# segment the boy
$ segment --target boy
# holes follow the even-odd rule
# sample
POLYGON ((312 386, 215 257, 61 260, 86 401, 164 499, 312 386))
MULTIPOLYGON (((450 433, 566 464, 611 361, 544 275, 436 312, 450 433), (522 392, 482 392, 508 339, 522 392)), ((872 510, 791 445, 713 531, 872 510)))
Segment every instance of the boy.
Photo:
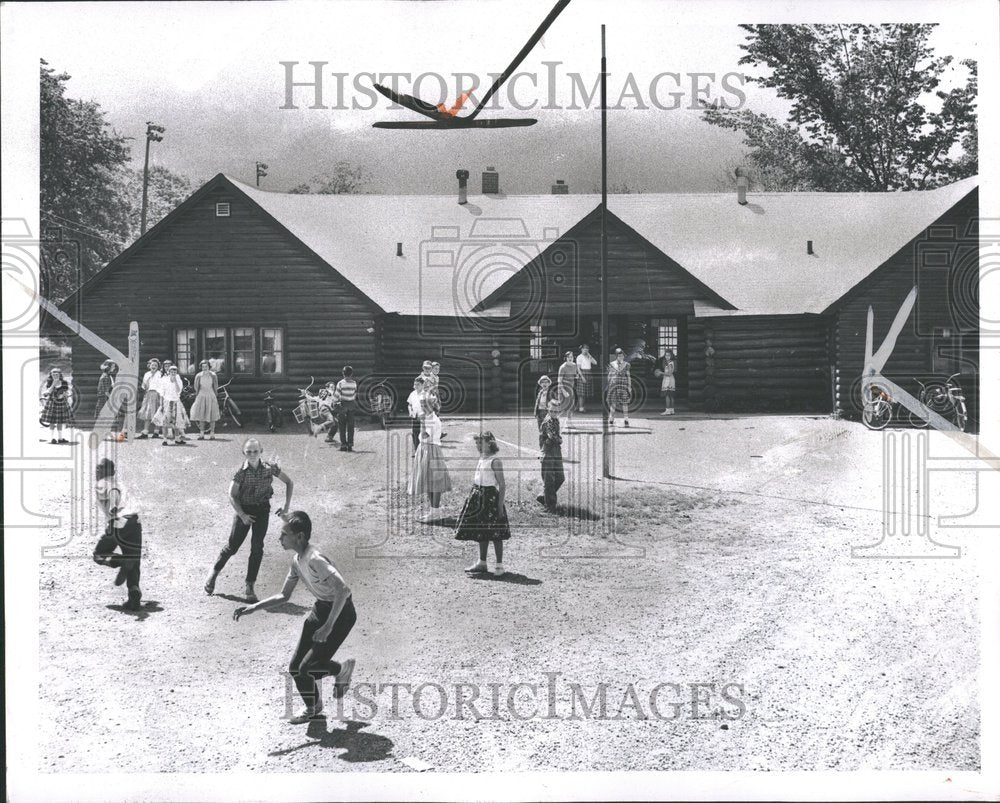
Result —
POLYGON ((425 384, 421 375, 414 378, 412 391, 407 398, 407 403, 409 414, 411 418, 411 437, 413 445, 413 451, 415 452, 419 444, 421 425, 421 420, 423 416, 423 406, 424 388, 425 384))
POLYGON ((137 513, 124 487, 115 476, 115 463, 105 457, 97 463, 95 492, 99 506, 108 519, 106 530, 95 546, 93 558, 96 563, 119 569, 114 584, 119 586, 125 583, 128 591, 128 598, 125 608, 131 611, 139 611, 142 594, 139 586, 142 539, 142 528, 137 513), (120 549, 121 554, 114 553, 116 548, 120 549))
POLYGON ((336 384, 335 398, 341 407, 338 414, 339 434, 341 443, 340 451, 353 452, 355 424, 354 426, 354 414, 357 407, 357 383, 353 378, 353 367, 348 365, 343 367, 342 372, 343 378, 336 384))
POLYGON ((281 515, 285 522, 280 535, 280 546, 295 553, 281 592, 252 605, 237 607, 233 615, 235 621, 256 611, 287 602, 300 579, 317 598, 312 611, 303 623, 300 639, 289 666, 289 671, 306 706, 303 712, 290 719, 290 724, 303 724, 312 720, 324 718, 322 699, 316 682, 325 676, 336 677, 335 698, 341 698, 348 689, 355 664, 354 659, 347 659, 341 664, 331 659, 349 634, 357 619, 350 589, 335 566, 311 544, 311 519, 303 510, 281 515))
POLYGON ((549 513, 556 513, 557 491, 563 485, 565 478, 561 448, 561 437, 558 417, 561 405, 560 400, 553 399, 548 402, 548 414, 542 422, 539 433, 539 443, 542 456, 541 470, 545 493, 539 499, 549 513))

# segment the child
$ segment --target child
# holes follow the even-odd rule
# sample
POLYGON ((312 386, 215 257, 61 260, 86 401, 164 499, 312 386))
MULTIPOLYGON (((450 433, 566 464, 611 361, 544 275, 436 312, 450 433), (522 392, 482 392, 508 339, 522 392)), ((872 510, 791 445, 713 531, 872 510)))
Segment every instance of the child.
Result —
POLYGON ((565 478, 561 448, 561 442, 560 427, 558 417, 560 410, 560 402, 554 399, 549 402, 548 413, 546 417, 542 422, 539 433, 539 444, 542 455, 541 470, 544 488, 544 494, 539 499, 549 513, 556 513, 557 493, 559 488, 563 485, 565 478))
POLYGON ((69 384, 64 378, 60 369, 52 368, 46 381, 42 396, 44 400, 44 406, 40 421, 44 425, 49 427, 51 440, 50 444, 68 444, 68 440, 63 438, 63 425, 74 423, 70 406, 71 388, 69 384))
POLYGON ((97 397, 94 414, 95 424, 110 397, 113 384, 112 371, 113 362, 110 360, 105 360, 101 366, 101 376, 99 377, 97 389, 97 397))
POLYGON ((351 631, 357 619, 350 588, 332 562, 310 543, 312 525, 310 517, 303 511, 294 511, 281 516, 285 523, 281 530, 280 541, 282 548, 294 552, 290 568, 280 592, 250 606, 241 606, 234 611, 233 618, 237 622, 241 617, 288 601, 300 578, 317 600, 303 624, 299 641, 289 666, 289 672, 305 705, 305 710, 288 721, 296 725, 324 718, 322 696, 316 681, 328 676, 335 677, 335 698, 342 698, 349 687, 355 661, 350 658, 338 664, 333 657, 351 631))
POLYGON ((196 393, 196 397, 191 407, 190 418, 198 424, 199 429, 198 440, 204 440, 207 424, 210 441, 215 439, 214 432, 216 423, 221 417, 217 396, 218 392, 218 377, 211 369, 208 360, 203 360, 199 366, 200 370, 194 379, 193 386, 196 393))
MULTIPOLYGON (((440 445, 441 423, 437 415, 433 397, 422 397, 423 424, 420 436, 420 442, 413 458, 408 491, 412 497, 426 492, 431 508, 435 510, 440 507, 441 494, 452 489, 450 477, 440 445)), ((429 513, 419 520, 424 523, 430 520, 432 514, 429 513)))
POLYGON ((173 445, 175 440, 180 444, 186 443, 184 433, 187 423, 187 415, 181 400, 181 393, 183 389, 183 382, 179 375, 178 366, 171 364, 168 373, 162 380, 160 384, 161 396, 161 407, 163 419, 163 445, 173 445))
POLYGON ((535 401, 534 412, 539 430, 548 412, 548 403, 550 398, 551 382, 550 378, 546 375, 542 375, 539 379, 537 384, 538 390, 535 401))
POLYGON ((592 368, 597 365, 597 361, 590 353, 588 344, 582 344, 580 347, 580 353, 576 358, 576 363, 579 370, 577 382, 577 390, 578 412, 585 412, 585 400, 590 397, 592 385, 592 368))
POLYGON ((341 442, 340 451, 353 452, 354 436, 355 431, 354 416, 357 406, 357 383, 353 378, 353 368, 348 364, 342 370, 343 378, 337 383, 335 397, 340 406, 338 417, 339 433, 341 442))
POLYGON ((657 367, 662 374, 661 391, 665 400, 665 408, 661 415, 674 415, 674 395, 676 387, 675 370, 675 357, 674 352, 670 349, 666 349, 665 353, 657 367))
POLYGON ((276 464, 264 462, 261 458, 263 448, 256 438, 247 438, 242 449, 246 459, 234 476, 230 486, 229 501, 235 512, 229 539, 226 545, 221 551, 204 587, 206 594, 213 595, 218 576, 228 561, 238 550, 252 529, 251 547, 246 578, 246 599, 250 602, 257 602, 254 586, 263 556, 263 550, 270 512, 270 500, 273 494, 273 478, 278 477, 286 486, 285 506, 277 510, 278 516, 289 509, 294 483, 276 464))
POLYGON ((609 420, 609 425, 614 426, 616 408, 622 408, 624 417, 624 426, 629 428, 628 407, 631 396, 631 388, 630 365, 625 361, 623 349, 617 348, 615 352, 615 360, 609 364, 609 376, 607 398, 610 413, 609 420))
POLYGON ((478 541, 479 559, 465 570, 470 574, 487 572, 486 561, 489 543, 493 543, 496 560, 493 574, 498 577, 505 574, 503 563, 503 541, 510 538, 509 524, 504 502, 506 489, 502 462, 496 455, 499 450, 494 435, 489 431, 473 437, 480 455, 476 468, 473 487, 459 517, 455 539, 463 541, 478 541))
POLYGON ((407 399, 407 405, 411 421, 411 437, 413 444, 413 451, 416 452, 420 441, 420 436, 422 424, 424 388, 425 384, 422 374, 413 379, 413 389, 407 399))
POLYGON ((98 503, 108 520, 105 531, 95 547, 93 557, 96 563, 119 569, 114 584, 119 586, 125 583, 128 591, 127 610, 139 611, 142 594, 139 585, 142 542, 142 528, 137 512, 123 485, 115 475, 115 463, 105 457, 97 464, 95 492, 98 503), (120 550, 120 554, 115 554, 116 547, 120 550))
MULTIPOLYGON (((125 428, 127 418, 128 402, 129 395, 124 391, 120 391, 120 395, 115 394, 117 398, 121 400, 118 410, 115 417, 114 428, 115 432, 120 433, 117 439, 121 442, 125 440, 126 435, 125 428)), ((110 374, 112 382, 112 387, 120 384, 125 385, 124 380, 119 380, 118 376, 120 368, 116 362, 111 361, 110 366, 110 374)))
POLYGON ((152 420, 161 405, 160 382, 163 376, 159 362, 156 358, 148 360, 147 369, 142 381, 142 388, 144 393, 143 402, 138 414, 139 419, 145 421, 144 429, 136 438, 141 439, 148 439, 152 434, 155 438, 157 433, 152 420))

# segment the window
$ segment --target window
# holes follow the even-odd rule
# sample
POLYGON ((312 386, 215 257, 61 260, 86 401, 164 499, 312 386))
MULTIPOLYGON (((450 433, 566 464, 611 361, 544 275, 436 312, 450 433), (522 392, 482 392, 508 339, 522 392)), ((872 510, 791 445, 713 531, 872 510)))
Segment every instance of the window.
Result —
POLYGON ((659 357, 663 355, 666 349, 670 349, 676 357, 678 348, 678 327, 676 319, 657 319, 652 322, 656 332, 656 356, 659 357))
POLYGON ((281 329, 271 328, 261 328, 261 349, 262 353, 261 364, 261 371, 262 375, 284 374, 283 333, 281 329))
POLYGON ((213 372, 245 376, 258 376, 276 378, 284 375, 286 355, 284 347, 284 329, 277 327, 214 327, 174 329, 174 358, 181 372, 187 374, 196 373, 200 360, 207 360, 213 372))
POLYGON ((255 358, 254 345, 254 330, 250 328, 233 328, 232 374, 254 374, 257 362, 255 358))
POLYGON ((221 202, 216 204, 216 217, 230 217, 230 203, 226 202, 221 202))
POLYGON ((181 374, 189 374, 194 373, 194 362, 198 344, 198 329, 178 329, 175 335, 175 361, 181 374))
POLYGON ((529 325, 530 336, 529 349, 529 356, 532 361, 537 361, 542 359, 543 346, 542 325, 529 325))

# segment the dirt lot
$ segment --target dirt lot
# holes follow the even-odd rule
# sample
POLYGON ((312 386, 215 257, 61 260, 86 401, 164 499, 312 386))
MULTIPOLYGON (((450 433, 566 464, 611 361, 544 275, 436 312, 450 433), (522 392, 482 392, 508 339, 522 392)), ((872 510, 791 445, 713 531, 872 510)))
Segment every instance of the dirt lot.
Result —
MULTIPOLYGON (((562 515, 542 515, 533 423, 500 418, 486 423, 504 443, 513 534, 506 554, 507 578, 472 579, 462 574, 473 548, 452 541, 447 519, 457 514, 472 474, 474 421, 447 420, 446 454, 458 490, 446 495, 439 524, 419 525, 398 483, 405 481, 406 445, 376 430, 360 431, 355 454, 345 454, 297 432, 263 437, 265 449, 295 480, 294 504, 313 515, 315 542, 337 563, 353 588, 359 620, 341 653, 356 657, 355 687, 338 719, 327 689, 328 722, 295 727, 283 720, 289 707, 300 708, 284 672, 311 600, 301 585, 289 605, 234 623, 248 546, 228 565, 212 598, 201 590, 208 569, 229 531, 227 487, 240 461, 241 434, 170 449, 148 441, 118 447, 121 472, 138 497, 144 529, 143 612, 126 613, 112 573, 89 560, 94 536, 76 536, 40 569, 41 746, 42 772, 411 771, 687 769, 976 769, 980 766, 978 564, 972 531, 950 529, 942 540, 964 547, 961 560, 853 559, 852 548, 878 542, 882 529, 882 437, 849 423, 787 416, 701 420, 680 417, 633 422, 634 431, 615 438, 614 483, 585 479, 597 455, 593 435, 570 435, 562 515)), ((955 472, 931 488, 932 513, 962 512, 972 507, 968 475, 955 472)), ((289 565, 273 518, 257 593, 277 591, 289 565)), ((39 508, 65 510, 72 503, 67 489, 54 487, 39 508)))

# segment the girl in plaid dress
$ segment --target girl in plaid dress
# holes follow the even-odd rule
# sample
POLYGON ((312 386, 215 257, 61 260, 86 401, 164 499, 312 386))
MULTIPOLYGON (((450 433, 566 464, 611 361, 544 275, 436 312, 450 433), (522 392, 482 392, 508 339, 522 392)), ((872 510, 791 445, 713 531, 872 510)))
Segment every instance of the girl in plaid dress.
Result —
POLYGON ((609 366, 609 379, 607 401, 610 413, 609 422, 613 427, 616 409, 621 407, 624 417, 624 426, 629 428, 628 405, 631 399, 631 388, 630 365, 625 361, 623 349, 617 348, 616 353, 616 358, 609 366))
POLYGON ((154 358, 148 361, 147 366, 148 370, 142 379, 143 401, 138 413, 138 418, 145 422, 142 432, 136 437, 140 439, 147 439, 152 432, 154 438, 156 433, 154 429, 153 419, 160 407, 160 381, 163 375, 160 366, 160 361, 154 358))
POLYGON ((52 368, 46 381, 42 396, 44 400, 44 406, 41 418, 41 423, 49 427, 51 437, 50 444, 65 444, 70 442, 62 437, 62 429, 65 424, 72 424, 73 420, 70 405, 71 388, 69 384, 63 377, 61 370, 57 368, 52 368))

